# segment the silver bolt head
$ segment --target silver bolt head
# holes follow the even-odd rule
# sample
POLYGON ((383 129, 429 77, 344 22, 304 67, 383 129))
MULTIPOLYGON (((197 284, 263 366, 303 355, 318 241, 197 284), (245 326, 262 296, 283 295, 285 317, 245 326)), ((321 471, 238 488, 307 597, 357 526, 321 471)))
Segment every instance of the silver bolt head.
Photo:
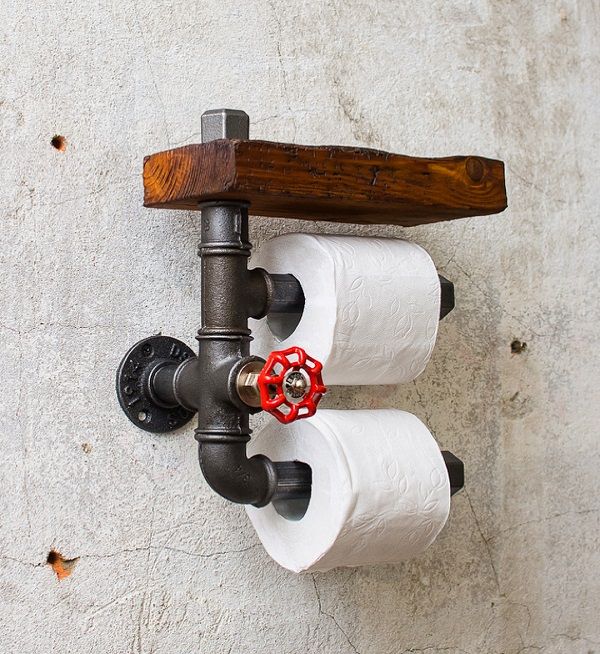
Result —
POLYGON ((244 111, 231 109, 213 109, 203 113, 201 117, 201 136, 203 144, 217 139, 228 139, 247 140, 249 137, 249 117, 244 111))
POLYGON ((304 370, 292 370, 285 375, 283 382, 283 392, 285 397, 294 404, 300 402, 306 395, 310 386, 310 381, 304 370))

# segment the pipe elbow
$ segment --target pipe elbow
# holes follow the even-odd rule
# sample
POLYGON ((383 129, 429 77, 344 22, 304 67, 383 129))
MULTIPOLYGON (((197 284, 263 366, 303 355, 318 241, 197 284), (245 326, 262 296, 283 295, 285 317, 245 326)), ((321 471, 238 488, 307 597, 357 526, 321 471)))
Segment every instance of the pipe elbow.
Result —
POLYGON ((251 504, 257 507, 263 507, 270 502, 277 487, 277 474, 274 464, 267 456, 257 455, 247 458, 246 451, 246 443, 199 442, 199 461, 202 472, 207 482, 213 490, 226 499, 236 503, 251 504))

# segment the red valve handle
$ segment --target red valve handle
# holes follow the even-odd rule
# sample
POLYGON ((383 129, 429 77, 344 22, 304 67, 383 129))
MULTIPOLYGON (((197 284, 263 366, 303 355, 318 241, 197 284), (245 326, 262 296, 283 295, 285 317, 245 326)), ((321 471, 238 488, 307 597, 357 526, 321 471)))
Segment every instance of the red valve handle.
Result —
POLYGON ((281 423, 288 424, 297 419, 309 417, 315 414, 317 406, 322 396, 327 390, 323 383, 322 376, 322 363, 309 356, 301 347, 292 347, 285 350, 272 352, 267 359, 265 365, 259 374, 257 381, 262 408, 277 418, 281 423))

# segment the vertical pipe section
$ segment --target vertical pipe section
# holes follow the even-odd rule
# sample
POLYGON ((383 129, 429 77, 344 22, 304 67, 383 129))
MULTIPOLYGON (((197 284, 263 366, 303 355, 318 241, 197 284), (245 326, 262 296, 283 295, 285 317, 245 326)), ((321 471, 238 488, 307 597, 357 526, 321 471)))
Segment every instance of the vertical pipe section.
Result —
POLYGON ((201 205, 201 240, 199 246, 202 279, 201 312, 201 326, 198 332, 199 352, 196 362, 197 369, 194 377, 202 381, 195 390, 194 405, 198 411, 198 426, 195 436, 199 444, 199 460, 202 471, 209 485, 218 493, 231 501, 263 506, 270 501, 277 487, 277 474, 273 463, 263 456, 246 457, 246 443, 250 440, 249 410, 234 405, 229 395, 229 377, 234 365, 249 355, 251 338, 247 323, 249 304, 246 296, 248 277, 247 261, 250 254, 247 207, 237 203, 208 203, 201 205))

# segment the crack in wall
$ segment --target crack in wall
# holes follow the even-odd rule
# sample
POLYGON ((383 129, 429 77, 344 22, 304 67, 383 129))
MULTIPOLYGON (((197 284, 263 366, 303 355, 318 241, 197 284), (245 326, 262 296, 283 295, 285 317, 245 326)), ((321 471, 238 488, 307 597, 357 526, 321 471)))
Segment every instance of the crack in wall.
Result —
POLYGON ((278 29, 278 34, 275 40, 275 45, 277 57, 277 61, 281 76, 284 96, 286 101, 288 111, 292 124, 294 130, 291 139, 294 143, 297 135, 297 128, 296 115, 292 107, 288 79, 288 71, 284 64, 281 47, 281 43, 283 36, 283 32, 282 23, 274 1, 272 0, 267 0, 267 4, 270 9, 278 29))
MULTIPOLYGON (((183 555, 189 557, 203 559, 209 559, 218 557, 244 553, 261 546, 258 542, 254 544, 240 549, 222 550, 204 553, 202 552, 194 552, 176 547, 156 545, 127 548, 114 552, 102 554, 84 553, 72 558, 79 560, 93 559, 98 560, 102 560, 114 558, 129 554, 157 552, 159 554, 162 552, 169 552, 183 555)), ((8 555, 0 554, 0 560, 6 560, 26 567, 37 568, 44 568, 47 564, 47 560, 36 562, 29 561, 8 555)))
POLYGON ((325 611, 322 606, 321 598, 314 573, 311 573, 312 582, 316 596, 318 605, 319 614, 328 617, 334 623, 337 628, 345 638, 347 642, 356 654, 361 654, 357 648, 350 639, 347 633, 341 626, 334 615, 325 611))
POLYGON ((134 9, 135 20, 138 28, 143 50, 145 57, 145 61, 149 71, 156 95, 162 111, 163 122, 167 143, 170 148, 171 138, 168 123, 165 103, 159 89, 155 72, 150 60, 148 46, 142 26, 140 17, 138 4, 136 0, 134 0, 132 4, 134 9))
POLYGON ((502 529, 488 538, 488 542, 492 540, 500 537, 507 533, 529 525, 539 524, 557 519, 567 516, 581 516, 594 514, 600 512, 600 508, 594 508, 590 509, 585 509, 578 511, 569 511, 557 513, 553 515, 534 519, 515 524, 502 529))
POLYGON ((470 497, 466 488, 464 488, 463 491, 469 505, 473 518, 482 541, 485 547, 497 589, 499 595, 502 596, 502 594, 500 586, 498 573, 494 562, 492 552, 490 546, 489 541, 485 536, 483 532, 477 516, 474 510, 470 497))

